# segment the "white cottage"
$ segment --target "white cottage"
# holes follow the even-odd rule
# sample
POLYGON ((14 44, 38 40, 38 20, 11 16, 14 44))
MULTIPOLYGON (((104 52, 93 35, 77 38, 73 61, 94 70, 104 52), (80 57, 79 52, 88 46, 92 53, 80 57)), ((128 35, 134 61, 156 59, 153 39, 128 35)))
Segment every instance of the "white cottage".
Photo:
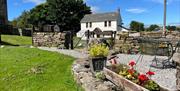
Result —
MULTIPOLYGON (((98 32, 111 31, 121 31, 121 30, 120 26, 122 25, 122 21, 120 13, 120 10, 119 10, 116 12, 103 13, 97 14, 89 14, 85 15, 83 19, 81 21, 81 30, 77 33, 77 37, 82 37, 83 40, 87 39, 86 38, 85 33, 88 29, 91 32, 100 31, 98 32)), ((97 35, 96 37, 101 37, 97 35)))

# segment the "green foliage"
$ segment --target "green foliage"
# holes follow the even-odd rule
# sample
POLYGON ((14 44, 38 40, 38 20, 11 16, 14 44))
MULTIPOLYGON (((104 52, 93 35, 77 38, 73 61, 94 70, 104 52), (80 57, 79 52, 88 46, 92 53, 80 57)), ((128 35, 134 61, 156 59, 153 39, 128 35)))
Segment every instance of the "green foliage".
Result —
POLYGON ((146 88, 151 91, 159 91, 160 89, 159 85, 153 81, 151 80, 147 81, 147 83, 143 86, 146 88))
POLYGON ((0 69, 0 87, 1 91, 12 91, 10 90, 18 91, 49 91, 81 91, 76 89, 78 89, 78 87, 73 79, 73 77, 71 73, 71 68, 72 64, 75 59, 69 56, 66 56, 58 53, 40 50, 35 48, 15 47, 3 47, 5 48, 0 48, 0 62, 1 60, 0 69))
POLYGON ((95 77, 101 80, 104 80, 106 78, 103 72, 97 72, 95 75, 95 77))
POLYGON ((147 31, 154 31, 155 29, 159 29, 160 27, 158 25, 154 24, 152 25, 150 25, 148 29, 147 27, 147 31))
POLYGON ((90 7, 89 7, 85 4, 83 0, 47 0, 47 3, 45 3, 41 4, 30 10, 30 12, 26 11, 23 12, 21 16, 16 19, 12 21, 12 25, 16 27, 20 27, 23 28, 28 27, 32 27, 31 24, 37 27, 41 27, 40 28, 44 25, 49 24, 57 24, 60 26, 61 30, 76 30, 75 32, 79 31, 80 29, 80 21, 84 16, 86 14, 90 14, 91 12, 90 7))
POLYGON ((107 57, 107 56, 109 52, 109 48, 102 44, 95 44, 91 46, 90 51, 90 56, 93 57, 107 57))
POLYGON ((30 10, 30 16, 28 20, 29 23, 35 26, 41 26, 47 24, 51 24, 52 22, 51 15, 48 9, 49 7, 50 6, 46 3, 42 3, 44 4, 41 4, 30 10))
POLYGON ((144 31, 144 23, 139 22, 135 21, 133 21, 130 23, 130 27, 132 31, 138 31, 136 32, 144 31))
POLYGON ((17 18, 10 22, 11 25, 12 23, 13 27, 27 28, 33 27, 32 26, 28 21, 30 13, 29 11, 23 11, 21 15, 17 18))
POLYGON ((49 10, 52 17, 53 22, 57 23, 60 27, 61 29, 66 31, 69 30, 79 30, 80 28, 80 21, 84 16, 86 14, 90 14, 91 12, 90 7, 87 6, 84 2, 84 0, 47 0, 47 2, 49 5, 49 10))
POLYGON ((176 26, 166 26, 166 29, 170 31, 175 31, 176 30, 176 26))

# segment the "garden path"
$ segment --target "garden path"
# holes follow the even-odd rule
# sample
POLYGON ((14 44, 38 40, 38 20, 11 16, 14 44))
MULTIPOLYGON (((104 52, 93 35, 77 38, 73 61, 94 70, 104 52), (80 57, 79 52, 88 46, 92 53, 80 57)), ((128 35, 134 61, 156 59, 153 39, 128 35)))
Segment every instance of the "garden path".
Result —
POLYGON ((54 47, 48 48, 50 47, 37 47, 40 49, 44 50, 57 52, 62 54, 71 56, 75 58, 87 58, 88 56, 88 54, 86 52, 75 50, 59 49, 58 49, 54 47))

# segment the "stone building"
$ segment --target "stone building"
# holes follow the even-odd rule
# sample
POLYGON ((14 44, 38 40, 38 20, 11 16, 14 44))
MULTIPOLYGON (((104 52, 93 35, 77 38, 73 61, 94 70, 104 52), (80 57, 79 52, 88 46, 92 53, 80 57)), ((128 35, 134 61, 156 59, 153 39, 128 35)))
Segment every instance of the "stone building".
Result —
POLYGON ((3 24, 8 24, 8 20, 7 9, 7 0, 0 0, 0 24, 5 25, 3 24))

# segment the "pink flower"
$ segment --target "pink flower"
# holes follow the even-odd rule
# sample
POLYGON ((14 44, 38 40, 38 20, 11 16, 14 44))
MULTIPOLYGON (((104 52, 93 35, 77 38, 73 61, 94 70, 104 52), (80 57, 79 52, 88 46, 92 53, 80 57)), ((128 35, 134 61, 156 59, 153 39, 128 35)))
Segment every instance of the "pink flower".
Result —
POLYGON ((148 71, 146 74, 150 76, 153 75, 155 75, 155 73, 151 71, 148 71))
POLYGON ((135 64, 136 66, 135 60, 131 60, 129 63, 129 64, 132 68, 135 64))

